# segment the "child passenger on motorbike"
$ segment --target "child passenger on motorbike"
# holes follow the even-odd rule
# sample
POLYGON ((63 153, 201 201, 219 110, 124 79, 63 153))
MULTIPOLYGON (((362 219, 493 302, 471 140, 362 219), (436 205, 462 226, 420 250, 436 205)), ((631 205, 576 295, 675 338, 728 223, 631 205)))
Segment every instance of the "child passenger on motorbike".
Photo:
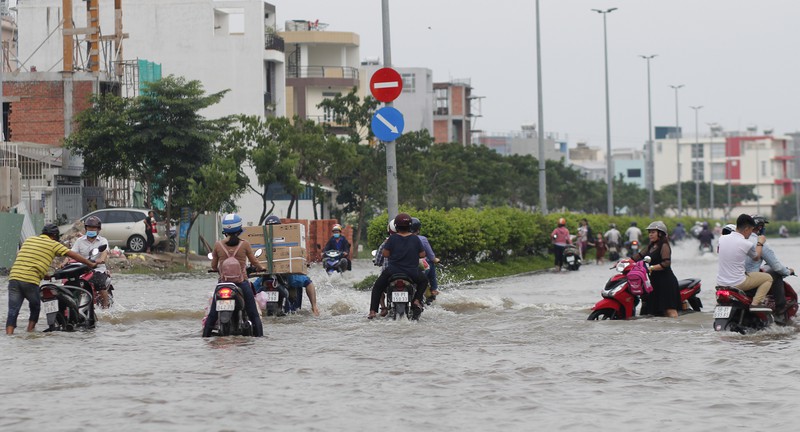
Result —
POLYGON ((380 300, 388 285, 390 277, 395 274, 401 273, 406 275, 412 279, 416 285, 416 290, 412 306, 417 312, 421 311, 424 293, 427 287, 427 279, 419 268, 419 259, 426 256, 421 240, 410 232, 411 216, 405 213, 399 213, 394 220, 397 233, 390 236, 383 249, 383 256, 389 258, 389 263, 387 267, 381 274, 373 285, 370 308, 368 318, 372 320, 377 314, 380 300))
MULTIPOLYGON (((240 239, 239 235, 243 232, 241 217, 234 213, 225 215, 222 221, 223 234, 227 237, 225 241, 218 241, 214 246, 212 253, 211 270, 218 271, 218 264, 230 254, 239 261, 242 272, 242 280, 235 283, 242 292, 248 317, 253 327, 253 336, 258 337, 263 336, 263 328, 255 300, 252 286, 246 275, 246 264, 248 260, 256 268, 260 271, 265 270, 253 252, 250 244, 246 240, 240 239)), ((203 331, 203 337, 209 337, 217 320, 216 302, 212 302, 203 331)))
POLYGON ((105 309, 109 307, 109 302, 108 287, 110 278, 107 272, 106 264, 108 253, 108 242, 106 238, 99 235, 102 223, 98 217, 94 216, 90 216, 84 223, 85 229, 85 235, 76 240, 71 250, 88 259, 91 258, 93 250, 103 245, 107 248, 94 259, 97 266, 94 270, 93 275, 89 282, 99 292, 101 300, 101 307, 105 309))

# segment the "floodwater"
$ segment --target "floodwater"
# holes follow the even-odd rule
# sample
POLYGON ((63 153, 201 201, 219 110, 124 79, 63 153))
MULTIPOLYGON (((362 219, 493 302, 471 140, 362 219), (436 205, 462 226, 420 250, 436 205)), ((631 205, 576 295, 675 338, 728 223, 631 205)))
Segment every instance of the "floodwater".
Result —
MULTIPOLYGON (((182 431, 264 430, 312 431, 411 430, 423 431, 638 430, 760 430, 792 428, 800 393, 800 344, 797 326, 770 329, 750 335, 718 333, 712 329, 716 256, 700 256, 692 240, 674 248, 674 268, 678 278, 702 277, 704 311, 675 319, 651 318, 626 321, 591 322, 586 319, 606 280, 613 274, 610 265, 585 265, 577 272, 533 274, 462 285, 446 285, 438 302, 426 310, 419 322, 367 320, 368 293, 349 289, 352 283, 377 270, 367 262, 357 262, 352 273, 327 278, 318 266, 309 273, 317 285, 321 317, 306 313, 280 318, 264 318, 265 338, 200 338, 202 311, 214 282, 212 275, 179 275, 162 278, 135 275, 115 277, 116 306, 98 314, 101 321, 93 332, 26 334, 27 302, 20 317, 21 333, 0 339, 2 398, 0 430, 17 431, 153 430, 182 431)), ((800 267, 799 239, 769 239, 786 265, 800 267)), ((0 298, 7 299, 6 279, 0 280, 0 298)))

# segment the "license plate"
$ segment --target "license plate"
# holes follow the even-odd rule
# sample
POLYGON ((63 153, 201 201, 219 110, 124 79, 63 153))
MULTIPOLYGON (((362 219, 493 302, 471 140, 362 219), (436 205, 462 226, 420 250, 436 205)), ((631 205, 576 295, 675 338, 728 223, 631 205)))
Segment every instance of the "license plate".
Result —
POLYGON ((43 312, 46 314, 54 313, 58 312, 58 302, 56 299, 55 301, 51 301, 45 302, 42 303, 43 307, 43 312))
POLYGON ((575 257, 574 256, 570 256, 565 259, 570 263, 573 263, 575 261, 575 257))
POLYGON ((731 306, 716 306, 714 312, 714 317, 715 319, 720 318, 727 318, 730 316, 732 308, 731 306))
POLYGON ((278 302, 279 300, 279 292, 277 291, 266 291, 266 296, 267 302, 278 302))
POLYGON ((392 293, 392 302, 407 302, 409 301, 408 292, 406 291, 396 291, 392 293))
POLYGON ((233 311, 235 308, 235 301, 233 300, 217 300, 216 305, 216 310, 219 311, 233 311))

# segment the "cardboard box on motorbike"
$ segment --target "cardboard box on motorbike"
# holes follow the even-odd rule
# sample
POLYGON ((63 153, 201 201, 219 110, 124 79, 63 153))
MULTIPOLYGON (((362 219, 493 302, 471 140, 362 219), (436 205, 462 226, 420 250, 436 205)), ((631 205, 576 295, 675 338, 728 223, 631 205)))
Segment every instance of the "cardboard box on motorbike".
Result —
POLYGON ((306 241, 305 228, 303 224, 295 223, 291 224, 271 225, 251 227, 245 227, 241 237, 249 242, 254 249, 265 249, 264 263, 269 273, 307 273, 305 246, 306 241))

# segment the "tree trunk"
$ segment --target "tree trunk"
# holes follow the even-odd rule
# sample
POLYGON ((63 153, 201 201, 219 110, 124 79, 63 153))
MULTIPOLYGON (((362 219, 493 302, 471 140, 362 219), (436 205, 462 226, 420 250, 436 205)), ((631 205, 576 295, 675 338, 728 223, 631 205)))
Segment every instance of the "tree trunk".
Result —
POLYGON ((287 212, 287 217, 291 218, 291 215, 292 211, 295 201, 295 197, 293 194, 289 204, 287 212))
POLYGON ((312 198, 313 216, 315 220, 318 220, 319 218, 316 205, 317 201, 317 196, 316 191, 314 188, 312 191, 312 198))

